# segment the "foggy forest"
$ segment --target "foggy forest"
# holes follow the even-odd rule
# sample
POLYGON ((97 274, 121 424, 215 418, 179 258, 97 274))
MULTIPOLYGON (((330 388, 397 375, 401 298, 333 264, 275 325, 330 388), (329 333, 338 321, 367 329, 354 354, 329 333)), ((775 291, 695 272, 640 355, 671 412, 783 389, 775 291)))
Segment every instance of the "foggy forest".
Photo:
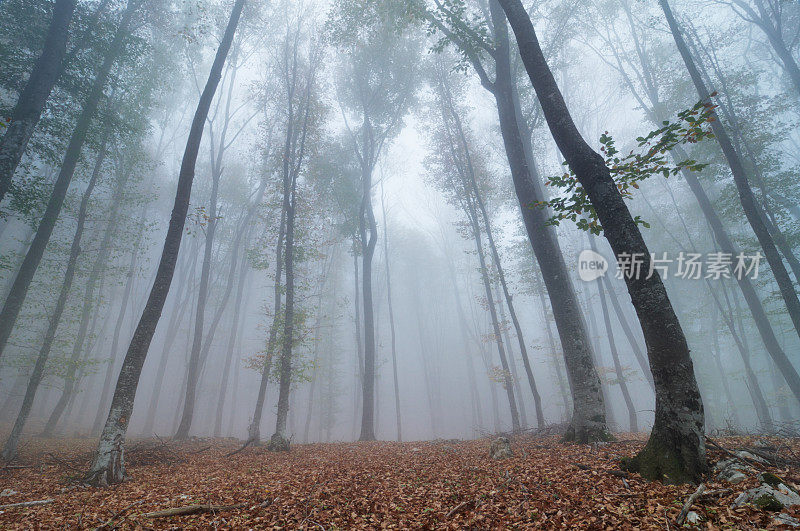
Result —
POLYGON ((785 0, 0 0, 0 529, 659 529, 698 528, 773 529, 800 526, 800 2, 785 0))

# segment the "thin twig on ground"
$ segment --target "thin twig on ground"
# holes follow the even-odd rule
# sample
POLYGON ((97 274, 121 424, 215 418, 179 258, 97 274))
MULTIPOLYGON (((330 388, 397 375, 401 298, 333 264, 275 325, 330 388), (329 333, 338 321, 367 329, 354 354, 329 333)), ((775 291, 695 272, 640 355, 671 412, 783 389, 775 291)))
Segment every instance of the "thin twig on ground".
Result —
POLYGON ((685 520, 692 505, 698 497, 702 495, 705 490, 705 484, 701 483, 695 492, 689 496, 684 505, 676 521, 676 525, 680 527, 685 520))

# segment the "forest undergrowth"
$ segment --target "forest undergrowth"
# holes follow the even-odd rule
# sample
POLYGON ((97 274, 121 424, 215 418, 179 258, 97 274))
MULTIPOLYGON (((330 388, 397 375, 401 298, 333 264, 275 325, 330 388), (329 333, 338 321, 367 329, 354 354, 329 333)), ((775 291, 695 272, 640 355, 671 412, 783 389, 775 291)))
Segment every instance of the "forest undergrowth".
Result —
MULTIPOLYGON (((688 497, 697 490, 693 485, 662 485, 619 470, 619 458, 634 455, 645 444, 645 436, 619 433, 617 442, 591 445, 562 444, 557 437, 525 434, 511 437, 513 457, 494 461, 488 456, 492 438, 395 443, 391 442, 295 444, 289 453, 272 453, 262 446, 243 447, 236 439, 194 439, 181 443, 161 438, 132 440, 125 455, 129 480, 112 488, 100 489, 83 486, 80 480, 92 457, 94 439, 27 439, 17 459, 0 467, 0 506, 24 502, 45 501, 39 505, 0 508, 0 529, 116 529, 239 528, 334 529, 513 529, 517 528, 650 529, 678 529, 676 522, 688 497)), ((731 507, 739 493, 758 484, 754 476, 735 486, 709 476, 705 480, 706 491, 690 506, 701 518, 700 528, 779 528, 771 513, 749 506, 731 507)), ((800 452, 800 439, 749 436, 714 438, 709 446, 709 464, 728 457, 727 451, 745 448, 781 456, 779 466, 759 465, 761 470, 781 475, 795 489, 800 479, 794 456, 800 452)), ((800 510, 786 509, 783 513, 800 518, 800 510)))

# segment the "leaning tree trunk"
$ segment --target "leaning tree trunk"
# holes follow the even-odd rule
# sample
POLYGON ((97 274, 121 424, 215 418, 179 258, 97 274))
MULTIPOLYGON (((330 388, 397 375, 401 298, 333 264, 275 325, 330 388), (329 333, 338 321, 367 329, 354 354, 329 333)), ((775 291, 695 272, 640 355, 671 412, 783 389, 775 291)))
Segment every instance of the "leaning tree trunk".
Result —
MULTIPOLYGON (((468 146, 459 115, 456 111, 452 101, 449 87, 442 81, 443 90, 451 116, 461 143, 466 164, 466 177, 469 182, 464 184, 467 188, 471 189, 486 230, 487 240, 498 275, 504 296, 517 337, 521 355, 528 380, 534 399, 537 418, 537 428, 543 428, 544 422, 541 400, 530 363, 528 354, 521 328, 513 302, 513 298, 509 291, 499 254, 494 239, 488 214, 481 193, 478 186, 468 146)), ((520 391, 520 406, 522 409, 523 403, 520 391)))
POLYGON ((519 418, 511 373, 504 346, 500 327, 483 249, 481 234, 473 197, 465 198, 467 214, 470 219, 476 248, 485 295, 490 312, 494 338, 497 346, 503 372, 504 384, 509 404, 512 422, 512 428, 515 432, 520 430, 519 418))
POLYGON ((20 438, 35 398, 38 388, 43 376, 45 367, 67 302, 76 270, 77 263, 81 250, 80 245, 88 213, 89 201, 98 180, 106 155, 107 135, 98 153, 93 172, 82 197, 78 212, 76 227, 66 267, 64 273, 64 278, 58 298, 27 386, 20 411, 2 452, 2 459, 9 461, 15 456, 20 438))
MULTIPOLYGON (((736 280, 751 313, 763 342, 774 363, 780 370, 796 399, 800 400, 800 377, 779 343, 762 303, 750 279, 742 274, 736 280)), ((737 256, 739 251, 733 243, 712 203, 694 172, 684 170, 682 173, 712 231, 714 237, 722 252, 728 253, 732 256, 737 256)), ((625 81, 636 99, 647 112, 653 124, 659 126, 664 118, 659 111, 663 106, 654 94, 648 91, 647 95, 650 100, 649 108, 636 91, 630 79, 625 81)), ((646 56, 639 54, 643 73, 653 78, 650 64, 646 56)), ((686 160, 691 157, 678 145, 675 150, 678 159, 686 160)), ((737 343, 744 358, 746 355, 737 339, 737 343)), ((633 21, 629 16, 632 31, 634 30, 633 21)), ((764 419, 770 418, 768 414, 764 419)))
POLYGON ((135 396, 142 368, 168 293, 174 272, 188 209, 197 158, 206 118, 220 79, 223 66, 229 50, 246 0, 236 0, 223 38, 218 48, 206 85, 200 98, 192 124, 182 162, 173 210, 155 280, 150 295, 123 362, 107 420, 98 444, 98 449, 86 478, 87 482, 96 485, 107 485, 121 482, 125 477, 124 456, 124 439, 133 408, 135 396))
MULTIPOLYGON (((640 472, 647 478, 679 483, 698 480, 706 469, 703 407, 687 342, 660 276, 656 273, 648 278, 626 277, 627 287, 641 324, 647 348, 656 391, 655 423, 646 447, 626 465, 640 472)), ((503 8, 515 33, 523 61, 543 110, 545 118, 558 147, 585 190, 605 231, 605 235, 616 255, 643 256, 644 266, 649 270, 650 253, 601 156, 590 148, 577 130, 539 44, 533 25, 520 0, 497 0, 503 8)))
POLYGON ((611 438, 607 428, 601 382, 594 365, 592 349, 581 310, 554 230, 546 225, 547 215, 543 209, 529 207, 544 198, 539 181, 532 173, 533 169, 525 154, 525 148, 521 137, 510 64, 510 48, 505 20, 494 0, 490 4, 497 46, 496 61, 496 80, 492 91, 497 105, 501 131, 516 193, 522 211, 523 221, 549 295, 571 385, 573 404, 572 420, 563 438, 583 443, 611 438))
MULTIPOLYGON (((758 240, 774 276, 797 334, 800 335, 800 302, 790 277, 766 225, 748 181, 748 176, 741 159, 733 145, 725 127, 717 117, 715 111, 711 108, 710 113, 712 118, 711 127, 731 170, 743 210, 758 240)), ((667 0, 659 0, 677 47, 701 100, 710 102, 711 96, 689 50, 667 0)))
POLYGON ((103 385, 97 410, 90 434, 93 435, 98 434, 102 424, 102 414, 105 408, 113 377, 115 364, 122 327, 124 323, 134 282, 141 245, 144 238, 145 226, 147 218, 147 204, 144 204, 138 224, 139 230, 136 241, 132 250, 126 278, 126 283, 121 301, 119 310, 115 325, 111 348, 111 357, 108 361, 103 381, 103 385))
POLYGON ((54 6, 52 18, 41 54, 34 65, 25 87, 20 94, 11 116, 11 121, 0 143, 0 203, 10 188, 13 176, 42 113, 47 100, 61 73, 69 32, 69 26, 78 0, 57 0, 54 6))
POLYGON ((0 313, 0 360, 2 356, 32 281, 59 216, 68 189, 81 155, 88 131, 100 103, 104 96, 104 90, 112 67, 123 50, 124 44, 133 15, 142 0, 129 0, 114 36, 90 89, 75 127, 72 132, 57 179, 33 240, 19 269, 0 313))

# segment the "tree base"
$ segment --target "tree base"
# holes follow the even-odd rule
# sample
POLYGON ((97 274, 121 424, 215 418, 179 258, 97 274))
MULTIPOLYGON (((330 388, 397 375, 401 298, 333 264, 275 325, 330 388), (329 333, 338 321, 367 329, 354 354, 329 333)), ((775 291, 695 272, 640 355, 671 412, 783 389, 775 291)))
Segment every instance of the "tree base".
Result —
POLYGON ((614 436, 609 432, 605 424, 600 422, 584 423, 577 423, 573 420, 562 437, 561 442, 573 442, 579 444, 588 444, 596 442, 610 442, 615 440, 614 436))
POLYGON ((120 448, 105 454, 97 454, 90 470, 84 478, 83 483, 96 487, 107 487, 115 484, 122 483, 125 479, 125 470, 123 454, 124 451, 120 448))
POLYGON ((706 462, 696 451, 692 450, 692 444, 672 444, 664 441, 654 433, 653 433, 644 448, 634 458, 622 458, 620 467, 630 472, 636 472, 646 479, 653 481, 660 481, 666 484, 698 483, 706 469, 706 462))
POLYGON ((290 441, 279 433, 275 433, 271 438, 267 446, 267 450, 273 452, 288 452, 290 449, 290 441))

